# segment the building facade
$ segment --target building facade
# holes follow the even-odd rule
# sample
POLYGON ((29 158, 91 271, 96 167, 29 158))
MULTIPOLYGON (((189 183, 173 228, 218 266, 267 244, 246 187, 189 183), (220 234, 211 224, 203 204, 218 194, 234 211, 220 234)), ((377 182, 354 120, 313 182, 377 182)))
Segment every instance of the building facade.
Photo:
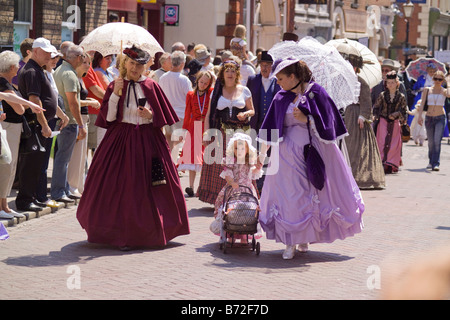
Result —
POLYGON ((405 0, 399 0, 395 3, 398 11, 394 23, 395 31, 389 54, 393 58, 399 60, 414 59, 421 56, 435 56, 440 51, 446 51, 450 50, 450 43, 449 39, 450 33, 450 1, 442 0, 410 0, 413 5, 413 9, 411 17, 407 18, 404 10, 405 0))
POLYGON ((24 38, 31 38, 44 37, 50 40, 57 48, 61 42, 67 40, 77 42, 83 35, 97 27, 107 22, 107 6, 108 0, 86 1, 88 0, 0 0, 0 5, 2 9, 0 13, 0 50, 13 50, 20 54, 19 47, 24 38))
POLYGON ((269 49, 282 38, 284 32, 296 33, 300 38, 310 35, 323 43, 335 38, 347 38, 356 40, 366 45, 380 57, 390 57, 399 60, 414 53, 425 54, 449 49, 450 0, 411 0, 414 5, 413 15, 406 20, 403 13, 403 6, 408 0, 173 0, 104 0, 0 0, 0 50, 12 49, 19 53, 19 45, 24 38, 46 37, 56 46, 66 40, 77 42, 85 35, 95 28, 108 22, 109 13, 115 13, 124 21, 140 25, 147 29, 159 42, 166 51, 170 51, 171 44, 178 41, 185 43, 202 43, 208 46, 214 54, 228 48, 236 24, 244 24, 247 28, 247 36, 248 48, 253 52, 258 48, 269 49))

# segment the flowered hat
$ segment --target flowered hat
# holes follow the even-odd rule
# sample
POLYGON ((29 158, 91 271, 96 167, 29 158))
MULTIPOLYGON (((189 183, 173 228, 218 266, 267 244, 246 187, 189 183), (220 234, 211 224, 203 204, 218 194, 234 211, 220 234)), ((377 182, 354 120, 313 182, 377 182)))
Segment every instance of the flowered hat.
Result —
POLYGON ((251 164, 255 164, 256 162, 257 156, 257 152, 256 148, 252 145, 252 139, 249 135, 242 132, 236 132, 229 141, 226 149, 226 153, 227 163, 230 159, 230 161, 234 159, 234 143, 237 141, 244 141, 247 143, 249 154, 249 163, 251 164))
POLYGON ((271 73, 269 77, 273 77, 277 75, 280 71, 290 65, 297 63, 297 62, 301 60, 293 57, 285 59, 277 59, 273 64, 271 73))
POLYGON ((149 61, 151 57, 149 53, 145 51, 134 45, 130 48, 126 48, 123 52, 123 54, 127 55, 127 56, 140 64, 145 64, 149 61))

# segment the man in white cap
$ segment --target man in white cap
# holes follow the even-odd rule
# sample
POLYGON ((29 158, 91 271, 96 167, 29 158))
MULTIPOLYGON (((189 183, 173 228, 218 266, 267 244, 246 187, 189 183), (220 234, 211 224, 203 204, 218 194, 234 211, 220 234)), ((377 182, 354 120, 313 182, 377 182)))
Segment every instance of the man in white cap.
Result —
MULTIPOLYGON (((58 102, 58 98, 50 82, 44 73, 42 67, 50 62, 51 56, 54 49, 49 40, 42 38, 38 38, 34 40, 32 48, 32 57, 22 69, 19 75, 18 83, 18 87, 22 97, 44 108, 45 113, 34 114, 28 108, 24 115, 29 124, 35 131, 38 138, 42 145, 44 140, 52 135, 52 131, 48 124, 48 120, 54 118, 57 112, 58 102)), ((19 185, 18 194, 15 201, 17 209, 21 211, 40 211, 43 209, 36 204, 36 194, 38 181, 45 158, 45 152, 37 151, 22 154, 21 161, 21 165, 18 172, 19 178, 19 185)))

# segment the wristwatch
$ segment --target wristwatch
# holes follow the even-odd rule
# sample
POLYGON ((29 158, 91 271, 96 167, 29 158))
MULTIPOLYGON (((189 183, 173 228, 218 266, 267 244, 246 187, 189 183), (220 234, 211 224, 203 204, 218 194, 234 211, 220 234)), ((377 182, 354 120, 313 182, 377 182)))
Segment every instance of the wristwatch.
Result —
POLYGON ((78 125, 79 130, 80 129, 84 129, 85 128, 84 124, 82 125, 78 125))

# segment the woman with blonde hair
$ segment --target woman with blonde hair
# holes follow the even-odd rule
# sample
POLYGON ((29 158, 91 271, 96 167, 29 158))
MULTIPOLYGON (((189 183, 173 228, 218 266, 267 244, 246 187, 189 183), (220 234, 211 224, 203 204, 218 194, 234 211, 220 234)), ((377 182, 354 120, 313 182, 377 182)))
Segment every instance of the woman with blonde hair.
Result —
POLYGON ((444 107, 446 98, 449 97, 448 90, 443 88, 442 84, 445 79, 443 71, 437 70, 432 77, 434 84, 430 87, 425 89, 423 94, 421 103, 418 114, 418 124, 423 126, 422 112, 426 111, 425 122, 426 131, 428 142, 428 150, 429 164, 427 168, 430 168, 434 171, 439 171, 441 146, 441 141, 444 133, 446 121, 445 111, 444 107), (427 110, 423 109, 426 104, 428 106, 427 110))
POLYGON ((167 98, 157 83, 144 75, 145 65, 150 60, 150 54, 134 46, 124 50, 124 56, 121 62, 121 78, 116 79, 108 86, 96 124, 106 129, 106 133, 93 158, 85 183, 85 189, 78 208, 77 215, 78 220, 87 233, 89 242, 108 244, 127 250, 137 246, 165 246, 172 238, 189 233, 187 210, 176 168, 172 160, 168 144, 162 131, 163 126, 171 125, 179 120, 167 98))
POLYGON ((196 85, 193 91, 188 92, 186 99, 186 109, 182 128, 188 131, 189 135, 183 147, 182 154, 178 162, 178 171, 189 170, 189 186, 185 190, 190 197, 194 196, 194 184, 196 173, 201 171, 203 160, 203 154, 204 148, 202 140, 204 129, 204 124, 209 105, 211 93, 213 92, 214 78, 210 71, 199 71, 196 76, 196 85))

